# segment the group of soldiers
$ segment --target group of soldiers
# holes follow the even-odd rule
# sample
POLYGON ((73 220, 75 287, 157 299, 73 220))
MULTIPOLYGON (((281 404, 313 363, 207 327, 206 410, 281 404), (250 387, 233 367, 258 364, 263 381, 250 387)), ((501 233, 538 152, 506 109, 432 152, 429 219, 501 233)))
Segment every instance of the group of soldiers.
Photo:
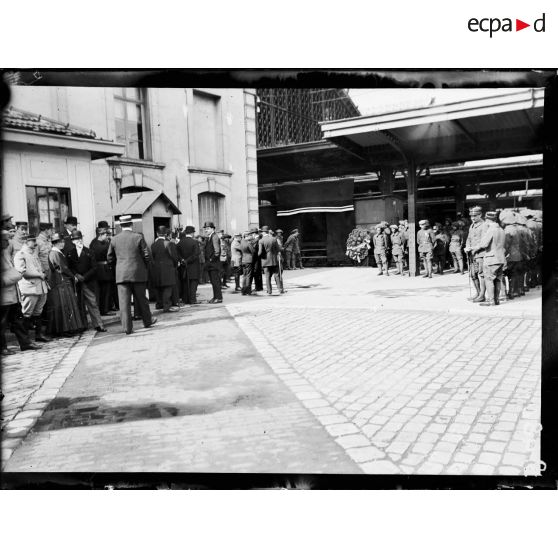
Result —
POLYGON ((157 308, 167 312, 178 312, 181 302, 187 305, 197 305, 197 287, 206 278, 211 283, 213 295, 208 303, 215 304, 223 302, 223 290, 229 288, 228 282, 234 277, 235 285, 232 293, 253 296, 264 290, 271 295, 274 281, 279 294, 283 294, 283 270, 301 267, 299 231, 295 228, 284 241, 282 229, 272 231, 267 225, 231 236, 216 229, 213 222, 205 222, 202 235, 197 235, 193 225, 173 233, 165 226, 157 228, 155 241, 148 247, 142 233, 133 232, 132 215, 120 216, 121 232, 113 237, 107 221, 99 221, 95 237, 87 248, 75 217, 69 215, 64 221, 64 233, 55 232, 52 223, 40 223, 38 236, 28 235, 28 224, 24 222, 13 223, 11 215, 3 215, 1 223, 2 235, 2 354, 10 354, 5 337, 6 327, 14 332, 22 350, 35 350, 58 335, 70 336, 86 329, 89 320, 97 331, 104 332, 103 316, 114 316, 119 309, 123 328, 129 335, 133 330, 133 321, 141 319, 146 327, 152 327, 156 322, 149 308, 149 296, 155 299, 157 308))
MULTIPOLYGON (((542 232, 542 211, 526 209, 517 210, 487 211, 484 219, 482 207, 476 206, 470 209, 470 218, 458 214, 456 220, 446 219, 443 224, 436 222, 432 228, 428 219, 420 220, 416 240, 417 250, 425 278, 432 278, 434 273, 443 274, 450 257, 454 273, 464 274, 467 267, 476 295, 469 297, 471 301, 486 306, 499 304, 500 296, 505 294, 508 300, 523 295, 530 289, 541 285, 542 232)), ((380 275, 389 275, 390 264, 396 266, 395 274, 404 275, 404 270, 408 265, 408 222, 402 219, 397 226, 383 222, 376 226, 370 245, 380 275)))

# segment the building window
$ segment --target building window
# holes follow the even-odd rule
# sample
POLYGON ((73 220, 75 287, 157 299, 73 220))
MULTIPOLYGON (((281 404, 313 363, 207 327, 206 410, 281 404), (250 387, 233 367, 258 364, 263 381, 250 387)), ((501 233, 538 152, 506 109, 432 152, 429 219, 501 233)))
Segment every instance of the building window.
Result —
POLYGON ((205 222, 209 221, 214 223, 217 230, 219 230, 225 227, 225 196, 217 193, 211 193, 207 192, 198 195, 198 209, 200 228, 201 231, 205 222))
POLYGON ((126 157, 137 159, 148 159, 148 144, 146 130, 147 119, 146 98, 146 91, 139 88, 115 88, 114 100, 115 114, 116 142, 125 144, 126 148, 126 157))
POLYGON ((66 188, 59 188, 28 186, 26 187, 29 229, 30 234, 39 234, 39 223, 44 222, 52 223, 55 231, 64 232, 64 222, 67 217, 72 214, 71 205, 70 189, 66 188))
POLYGON ((223 168, 223 147, 220 108, 220 98, 216 96, 210 95, 202 92, 194 91, 193 98, 194 103, 193 118, 193 147, 194 163, 196 167, 212 170, 218 170, 223 168))

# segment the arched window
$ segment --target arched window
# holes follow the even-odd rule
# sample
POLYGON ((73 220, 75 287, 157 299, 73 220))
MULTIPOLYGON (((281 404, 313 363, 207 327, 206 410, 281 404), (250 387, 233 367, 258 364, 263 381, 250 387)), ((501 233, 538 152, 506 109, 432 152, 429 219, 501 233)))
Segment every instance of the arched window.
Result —
POLYGON ((205 192, 198 195, 198 208, 200 232, 206 220, 214 223, 217 230, 224 229, 225 227, 225 196, 218 193, 205 192))

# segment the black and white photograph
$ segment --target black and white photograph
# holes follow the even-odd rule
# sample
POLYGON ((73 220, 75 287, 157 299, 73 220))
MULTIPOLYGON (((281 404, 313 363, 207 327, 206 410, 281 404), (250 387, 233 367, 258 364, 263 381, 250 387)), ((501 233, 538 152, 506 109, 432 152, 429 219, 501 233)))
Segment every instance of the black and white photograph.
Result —
POLYGON ((6 100, 2 115, 2 473, 209 473, 469 477, 539 477, 544 470, 541 455, 541 412, 543 229, 543 194, 549 186, 544 172, 546 84, 555 72, 509 71, 348 72, 310 77, 303 72, 230 72, 217 88, 210 72, 184 75, 142 71, 13 71, 3 73, 6 100))

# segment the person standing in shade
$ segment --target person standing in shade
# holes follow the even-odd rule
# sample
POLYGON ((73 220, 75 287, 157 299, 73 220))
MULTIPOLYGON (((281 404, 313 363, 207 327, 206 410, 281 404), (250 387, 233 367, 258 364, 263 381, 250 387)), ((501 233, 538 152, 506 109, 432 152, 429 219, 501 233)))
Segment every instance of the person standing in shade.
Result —
POLYGON ((265 274, 266 280, 267 294, 272 295, 272 288, 271 277, 274 277, 278 289, 281 294, 285 293, 280 279, 278 266, 279 246, 276 239, 270 235, 268 226, 262 226, 262 237, 259 241, 258 246, 258 256, 260 257, 265 274))
POLYGON ((399 225, 391 225, 391 229, 392 257, 395 264, 396 268, 395 274, 404 275, 403 266, 403 261, 405 245, 404 244, 405 240, 402 234, 399 230, 399 225))
POLYGON ((240 245, 240 249, 242 253, 242 258, 241 262, 242 266, 242 273, 241 283, 242 295, 256 295, 257 293, 252 293, 252 288, 254 257, 258 247, 257 242, 255 239, 258 232, 258 228, 253 228, 244 234, 240 245))
POLYGON ((108 239, 107 228, 97 228, 96 233, 96 238, 91 241, 89 248, 95 259, 97 267, 97 278, 96 293, 97 303, 101 316, 111 316, 116 315, 111 311, 112 305, 112 294, 114 278, 113 271, 109 265, 107 259, 107 255, 110 243, 108 239))
POLYGON ((503 276, 503 269, 506 262, 505 255, 505 232, 497 222, 497 213, 493 211, 486 211, 486 226, 485 231, 478 245, 472 250, 473 255, 482 250, 484 254, 483 261, 483 273, 486 289, 486 300, 479 303, 479 306, 493 306, 499 304, 499 298, 503 276))
POLYGON ((463 254, 464 238, 463 232, 460 229, 457 222, 453 222, 451 226, 449 248, 449 252, 452 258, 454 271, 453 272, 454 274, 459 273, 464 274, 463 254))
POLYGON ((448 238, 445 233, 440 223, 435 223, 433 230, 435 237, 435 244, 433 250, 433 260, 437 267, 436 270, 438 274, 443 274, 445 268, 446 260, 446 254, 448 242, 448 238))
POLYGON ((220 259, 221 251, 221 243, 218 235, 215 230, 215 226, 213 222, 206 222, 204 225, 206 235, 205 254, 205 264, 213 290, 213 298, 207 302, 211 304, 222 303, 221 278, 221 263, 220 259))
POLYGON ((234 293, 238 293, 242 290, 240 284, 242 273, 242 255, 241 244, 242 236, 240 233, 236 233, 231 243, 231 262, 233 274, 235 282, 235 288, 234 293))
POLYGON ((23 319, 26 326, 27 330, 35 329, 35 341, 44 342, 52 340, 43 334, 42 312, 47 300, 48 290, 48 285, 46 281, 46 276, 42 269, 41 263, 36 248, 36 237, 27 236, 22 238, 25 242, 21 249, 14 254, 14 268, 23 276, 18 284, 21 300, 21 304, 23 319))
POLYGON ((385 270, 385 275, 389 276, 387 257, 388 244, 389 240, 384 233, 382 225, 378 224, 375 228, 375 233, 372 238, 372 243, 374 250, 374 257, 379 270, 378 275, 383 275, 385 270))
POLYGON ((126 334, 132 334, 133 328, 131 305, 131 297, 133 293, 135 303, 140 309, 143 323, 146 328, 152 327, 158 319, 152 317, 148 301, 146 297, 146 290, 148 275, 148 266, 151 260, 148 249, 143 236, 132 231, 132 216, 123 214, 120 219, 121 232, 112 239, 107 255, 107 259, 110 265, 115 266, 115 270, 121 316, 121 323, 126 334))
POLYGON ((470 226, 468 235, 466 240, 465 251, 467 254, 471 254, 469 264, 469 271, 471 278, 476 290, 476 295, 469 300, 475 303, 484 302, 486 289, 484 277, 483 263, 484 253, 483 249, 477 250, 488 226, 482 217, 482 209, 479 205, 470 209, 470 214, 472 222, 470 226))
POLYGON ((431 228, 428 220, 421 220, 419 223, 420 229, 417 233, 417 241, 419 256, 423 264, 425 271, 423 278, 432 278, 432 263, 433 251, 436 241, 435 234, 431 228))
POLYGON ((65 243, 63 251, 66 256, 73 250, 74 246, 73 241, 72 243, 71 237, 72 233, 77 230, 78 222, 77 218, 72 216, 68 216, 65 221, 64 226, 65 224, 65 233, 64 240, 65 238, 65 243))
POLYGON ((10 254, 9 233, 5 230, 1 230, 1 280, 0 301, 0 348, 2 356, 8 356, 16 353, 8 348, 5 334, 6 328, 15 334, 21 351, 40 349, 40 345, 34 344, 29 337, 29 335, 24 323, 18 296, 17 284, 22 279, 22 275, 15 269, 10 254))
POLYGON ((286 265, 285 269, 292 270, 296 268, 295 263, 293 255, 297 241, 298 237, 298 229, 293 229, 284 244, 284 247, 286 259, 286 265))
POLYGON ((167 238, 168 234, 168 229, 164 226, 157 227, 157 237, 151 247, 151 251, 153 259, 153 274, 154 284, 156 291, 158 304, 162 307, 163 312, 175 312, 179 310, 178 306, 173 306, 171 298, 173 288, 176 282, 176 266, 179 260, 177 249, 175 244, 167 238))
POLYGON ((86 329, 86 325, 83 321, 75 291, 75 277, 68 265, 67 259, 63 251, 67 239, 58 233, 53 233, 51 240, 53 246, 49 256, 49 264, 51 271, 50 277, 51 289, 48 294, 49 331, 53 334, 69 337, 86 329))
POLYGON ((98 332, 106 332, 97 303, 96 293, 97 289, 97 264, 93 252, 84 246, 82 232, 76 229, 71 236, 74 247, 69 253, 67 257, 69 267, 76 279, 76 293, 84 324, 87 324, 87 317, 86 312, 88 312, 93 326, 98 332))
POLYGON ((193 226, 185 226, 184 235, 177 245, 178 254, 182 264, 182 281, 183 285, 182 292, 182 299, 185 304, 194 305, 199 304, 197 301, 197 291, 200 275, 200 257, 201 253, 200 242, 194 237, 195 229, 193 226))
POLYGON ((42 269, 45 274, 47 281, 50 273, 50 270, 48 260, 48 256, 52 248, 51 237, 53 233, 53 227, 52 223, 40 223, 39 228, 40 232, 36 239, 37 247, 37 252, 41 265, 42 269))

